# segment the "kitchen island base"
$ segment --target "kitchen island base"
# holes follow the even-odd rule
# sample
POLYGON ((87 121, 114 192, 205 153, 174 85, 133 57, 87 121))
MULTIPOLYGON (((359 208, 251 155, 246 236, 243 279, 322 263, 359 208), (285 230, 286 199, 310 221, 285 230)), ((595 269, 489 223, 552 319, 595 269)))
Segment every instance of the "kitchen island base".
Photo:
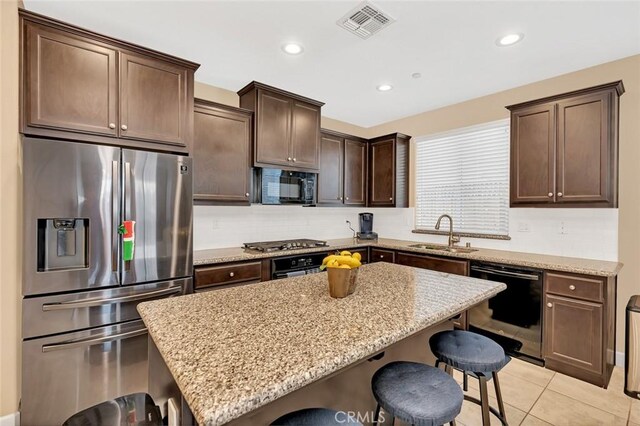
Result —
MULTIPOLYGON (((440 331, 453 329, 452 321, 447 320, 425 329, 390 346, 383 351, 349 366, 265 405, 230 422, 229 425, 242 426, 268 425, 283 414, 305 408, 320 407, 349 412, 363 424, 372 424, 376 406, 376 402, 371 391, 371 378, 377 370, 388 363, 395 361, 412 361, 434 365, 436 360, 429 348, 428 343, 430 336, 440 331)), ((163 416, 167 415, 169 398, 173 398, 180 410, 181 425, 192 425, 196 422, 188 406, 182 398, 178 387, 151 338, 149 340, 149 359, 150 365, 149 392, 162 410, 163 416)), ((383 412, 379 425, 390 424, 390 417, 385 424, 383 412)))

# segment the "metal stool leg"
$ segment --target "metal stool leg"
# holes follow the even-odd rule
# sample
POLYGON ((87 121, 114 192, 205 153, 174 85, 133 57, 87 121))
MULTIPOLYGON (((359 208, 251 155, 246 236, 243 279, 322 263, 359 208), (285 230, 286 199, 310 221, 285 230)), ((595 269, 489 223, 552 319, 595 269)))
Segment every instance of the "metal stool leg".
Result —
POLYGON ((496 371, 492 372, 492 374, 496 395, 496 399, 497 397, 499 411, 502 417, 503 422, 507 423, 506 418, 506 414, 500 389, 498 377, 498 373, 499 372, 496 371))
POLYGON ((456 421, 454 420, 450 422, 450 426, 456 426, 456 421))
POLYGON ((480 398, 482 410, 482 422, 483 426, 490 426, 490 420, 489 399, 487 385, 487 378, 483 374, 479 374, 478 376, 480 388, 480 398))
POLYGON ((378 424, 380 409, 381 408, 379 404, 377 404, 375 414, 373 420, 373 426, 377 426, 378 424))
POLYGON ((463 391, 466 392, 468 391, 468 377, 466 371, 463 371, 463 391))

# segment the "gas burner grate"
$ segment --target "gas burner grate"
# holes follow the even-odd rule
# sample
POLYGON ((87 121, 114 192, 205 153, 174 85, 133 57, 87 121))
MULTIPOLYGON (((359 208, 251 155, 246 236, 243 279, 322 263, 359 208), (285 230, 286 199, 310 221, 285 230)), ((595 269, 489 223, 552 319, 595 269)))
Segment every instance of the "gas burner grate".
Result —
POLYGON ((319 247, 324 247, 328 245, 326 241, 307 239, 294 239, 290 240, 274 241, 260 242, 244 243, 244 248, 264 252, 283 251, 319 247))

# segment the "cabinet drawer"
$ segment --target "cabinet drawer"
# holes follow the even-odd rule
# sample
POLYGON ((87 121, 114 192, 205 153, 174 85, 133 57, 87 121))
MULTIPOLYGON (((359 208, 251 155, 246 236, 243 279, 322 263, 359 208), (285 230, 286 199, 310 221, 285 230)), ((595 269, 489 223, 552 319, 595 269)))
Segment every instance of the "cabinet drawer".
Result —
POLYGON ((405 254, 400 252, 397 256, 397 261, 396 263, 404 265, 443 272, 466 276, 468 273, 468 262, 466 261, 455 260, 429 256, 405 254))
POLYGON ((371 249, 371 257, 370 261, 372 262, 381 262, 379 261, 393 263, 395 262, 395 252, 393 251, 377 249, 371 249))
POLYGON ((564 274, 552 272, 545 273, 545 280, 546 292, 549 293, 598 302, 604 301, 604 282, 602 278, 592 276, 564 274))
POLYGON ((195 269, 195 288, 218 285, 224 285, 252 281, 261 281, 261 262, 252 262, 250 263, 241 263, 201 268, 195 269))

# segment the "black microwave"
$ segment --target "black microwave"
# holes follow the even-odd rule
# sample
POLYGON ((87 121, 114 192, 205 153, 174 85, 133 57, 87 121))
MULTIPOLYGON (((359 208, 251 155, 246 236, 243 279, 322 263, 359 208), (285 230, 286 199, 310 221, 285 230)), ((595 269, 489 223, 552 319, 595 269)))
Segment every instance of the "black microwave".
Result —
POLYGON ((268 205, 289 204, 300 204, 311 205, 315 204, 315 199, 317 175, 313 173, 297 172, 278 169, 259 168, 255 170, 256 174, 255 179, 255 191, 257 202, 268 205))

